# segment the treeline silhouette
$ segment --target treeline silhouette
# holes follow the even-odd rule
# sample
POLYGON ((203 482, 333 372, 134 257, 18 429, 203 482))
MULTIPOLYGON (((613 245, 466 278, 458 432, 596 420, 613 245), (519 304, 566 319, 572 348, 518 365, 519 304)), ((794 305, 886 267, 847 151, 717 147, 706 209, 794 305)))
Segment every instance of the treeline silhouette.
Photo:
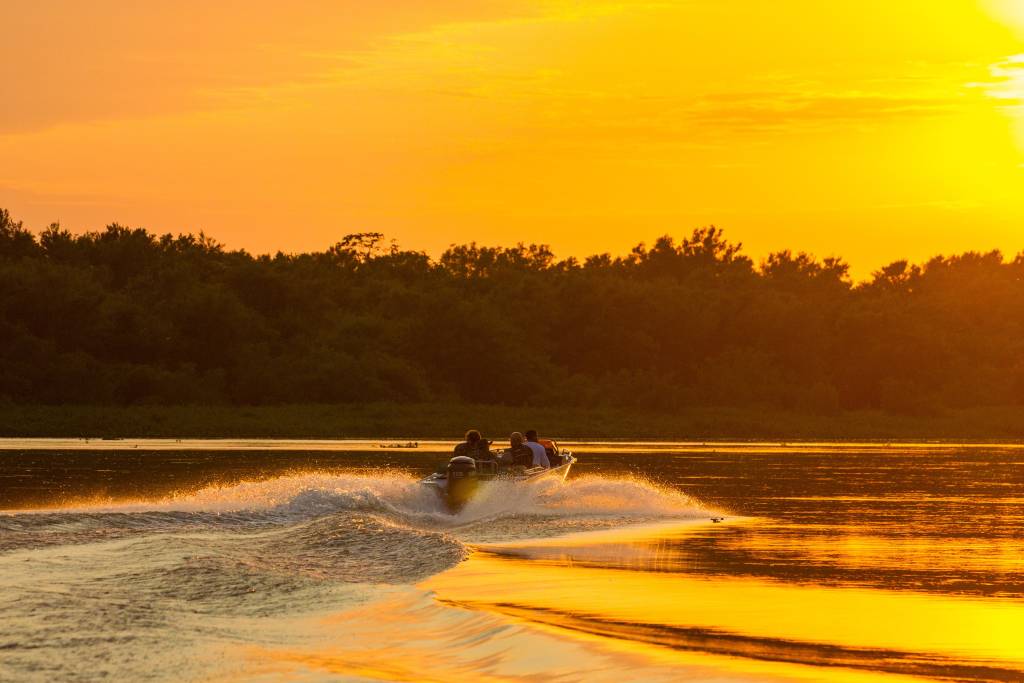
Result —
POLYGON ((818 412, 874 408, 896 413, 929 414, 950 408, 1024 403, 1024 254, 1008 261, 997 251, 936 258, 920 266, 898 260, 855 285, 844 262, 783 251, 756 264, 712 226, 678 241, 666 236, 623 257, 556 258, 547 246, 453 246, 437 260, 387 244, 379 233, 352 234, 322 253, 259 255, 227 250, 205 235, 156 235, 114 224, 99 232, 74 235, 55 224, 36 235, 0 210, 0 401, 49 404, 229 403, 234 404, 455 401, 513 405, 606 406, 672 411, 692 405, 759 406, 818 412))

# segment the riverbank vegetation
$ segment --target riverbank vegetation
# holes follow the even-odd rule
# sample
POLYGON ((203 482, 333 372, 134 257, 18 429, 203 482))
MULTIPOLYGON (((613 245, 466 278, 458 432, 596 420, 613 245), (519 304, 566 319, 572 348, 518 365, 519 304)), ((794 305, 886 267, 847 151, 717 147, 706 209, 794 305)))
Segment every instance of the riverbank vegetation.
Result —
POLYGON ((1024 439, 1024 408, 1012 407, 948 410, 933 416, 896 415, 879 411, 844 411, 828 415, 747 406, 739 408, 687 408, 669 413, 615 408, 571 408, 430 403, 403 404, 385 403, 247 406, 216 405, 58 406, 0 405, 0 437, 129 438, 284 438, 307 439, 355 438, 378 439, 459 439, 468 427, 477 428, 498 444, 504 444, 511 430, 537 429, 546 435, 564 439, 779 440, 863 440, 1018 441, 1024 439))
POLYGON ((56 224, 35 234, 0 210, 0 404, 7 415, 28 406, 146 406, 207 406, 179 409, 202 414, 275 405, 282 425, 295 404, 341 405, 358 412, 360 405, 493 405, 507 410, 572 411, 601 434, 598 414, 684 416, 714 409, 718 415, 775 413, 841 420, 846 413, 887 415, 941 422, 944 416, 1024 405, 1024 256, 1008 258, 997 252, 937 257, 923 264, 891 263, 864 282, 853 283, 843 260, 782 251, 756 263, 716 228, 699 229, 681 240, 664 237, 627 255, 559 259, 545 245, 453 246, 437 259, 387 243, 376 233, 349 235, 321 253, 258 255, 225 248, 206 235, 161 235, 117 225, 76 236, 56 224))

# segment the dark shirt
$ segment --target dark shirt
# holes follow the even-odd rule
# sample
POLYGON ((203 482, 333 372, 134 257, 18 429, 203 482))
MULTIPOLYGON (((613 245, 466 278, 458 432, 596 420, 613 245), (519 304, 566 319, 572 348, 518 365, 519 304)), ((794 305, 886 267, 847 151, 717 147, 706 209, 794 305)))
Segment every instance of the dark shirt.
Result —
POLYGON ((512 457, 512 464, 529 468, 533 466, 533 451, 525 444, 520 444, 517 446, 511 447, 505 452, 512 457))
POLYGON ((489 442, 482 440, 473 444, 466 442, 460 443, 454 448, 454 456, 468 456, 478 460, 493 460, 493 455, 489 449, 489 442))

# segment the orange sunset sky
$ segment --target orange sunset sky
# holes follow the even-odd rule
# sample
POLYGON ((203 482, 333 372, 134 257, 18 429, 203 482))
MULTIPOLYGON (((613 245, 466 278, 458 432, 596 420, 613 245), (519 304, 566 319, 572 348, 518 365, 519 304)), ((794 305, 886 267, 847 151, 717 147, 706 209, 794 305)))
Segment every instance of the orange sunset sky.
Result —
POLYGON ((560 256, 626 251, 636 243, 714 222, 756 258, 785 247, 847 258, 859 278, 895 258, 923 259, 940 252, 1000 248, 1013 255, 1024 247, 1024 0, 669 0, 663 1, 465 0, 121 1, 40 0, 0 4, 0 95, 0 204, 35 230, 57 220, 75 232, 115 222, 160 231, 204 230, 229 246, 259 251, 324 249, 350 231, 381 230, 404 246, 437 254, 450 243, 549 242, 560 256))

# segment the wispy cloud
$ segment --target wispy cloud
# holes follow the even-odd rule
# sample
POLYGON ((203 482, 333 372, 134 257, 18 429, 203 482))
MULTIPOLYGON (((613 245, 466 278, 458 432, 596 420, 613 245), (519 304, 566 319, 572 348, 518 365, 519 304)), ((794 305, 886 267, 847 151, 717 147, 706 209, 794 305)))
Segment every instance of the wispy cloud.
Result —
POLYGON ((859 122, 883 122, 891 120, 937 116, 953 113, 964 105, 964 97, 951 95, 944 97, 910 94, 888 94, 869 92, 810 92, 777 91, 765 92, 714 94, 700 98, 690 109, 689 114, 692 119, 702 123, 747 130, 774 130, 797 126, 823 126, 859 122))
POLYGON ((990 97, 1003 102, 1006 106, 1017 107, 1024 106, 1024 54, 1017 54, 1009 57, 990 66, 989 69, 991 80, 971 83, 971 87, 978 88, 990 97))

